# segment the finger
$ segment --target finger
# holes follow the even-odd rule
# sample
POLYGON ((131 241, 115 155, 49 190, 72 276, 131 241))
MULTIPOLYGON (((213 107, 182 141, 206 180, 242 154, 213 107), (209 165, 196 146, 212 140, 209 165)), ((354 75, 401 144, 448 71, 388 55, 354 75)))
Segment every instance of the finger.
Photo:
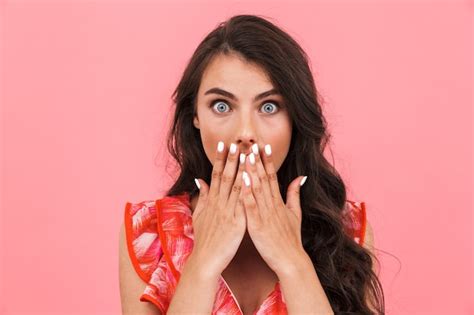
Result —
MULTIPOLYGON (((239 218, 244 220, 246 224, 246 222, 245 209, 243 203, 242 198, 239 196, 236 203, 234 211, 234 218, 239 218)), ((241 190, 240 190, 241 192, 243 191, 241 190)), ((240 193, 239 195, 241 195, 240 193)))
POLYGON ((228 202, 229 196, 231 189, 234 189, 233 186, 236 176, 236 169, 238 169, 239 164, 238 166, 239 150, 236 144, 231 143, 228 154, 224 170, 221 177, 219 192, 219 203, 225 206, 228 202))
POLYGON ((264 162, 264 166, 269 182, 274 203, 273 202, 274 206, 280 206, 284 204, 283 198, 282 198, 278 182, 278 178, 275 169, 274 165, 272 152, 270 144, 266 144, 264 148, 264 152, 261 156, 264 162))
POLYGON ((242 187, 242 199, 246 215, 251 220, 247 222, 248 226, 250 224, 254 225, 260 223, 262 218, 260 212, 258 211, 258 207, 253 195, 251 185, 251 180, 247 172, 243 171, 243 178, 244 184, 242 187))
POLYGON ((208 197, 213 198, 217 197, 219 190, 221 179, 222 173, 224 168, 225 160, 227 152, 223 141, 219 141, 217 148, 215 152, 215 156, 211 179, 210 187, 208 197))
POLYGON ((197 186, 199 189, 199 196, 198 201, 194 210, 192 214, 193 218, 195 221, 201 212, 203 207, 206 203, 207 198, 209 190, 209 188, 207 184, 203 180, 195 178, 195 182, 197 186))
POLYGON ((274 207, 271 189, 267 174, 265 169, 263 163, 262 159, 260 155, 261 149, 259 149, 258 144, 255 143, 252 147, 252 150, 255 156, 256 168, 256 174, 258 178, 263 191, 264 200, 266 205, 268 209, 272 209, 274 207))
POLYGON ((301 211, 300 193, 302 184, 304 184, 307 178, 307 176, 299 176, 291 182, 288 189, 287 194, 286 207, 291 211, 300 219, 302 214, 301 211))
POLYGON ((233 184, 227 204, 229 208, 235 211, 236 209, 237 202, 241 194, 242 186, 242 172, 244 171, 245 161, 245 154, 241 152, 239 159, 238 171, 235 180, 234 184, 233 184))
POLYGON ((261 213, 262 218, 267 216, 269 211, 267 207, 263 193, 263 190, 259 179, 257 175, 256 165, 255 158, 255 154, 252 152, 249 156, 248 160, 249 160, 246 164, 246 171, 250 177, 251 183, 251 189, 253 196, 256 201, 258 207, 258 211, 261 213))

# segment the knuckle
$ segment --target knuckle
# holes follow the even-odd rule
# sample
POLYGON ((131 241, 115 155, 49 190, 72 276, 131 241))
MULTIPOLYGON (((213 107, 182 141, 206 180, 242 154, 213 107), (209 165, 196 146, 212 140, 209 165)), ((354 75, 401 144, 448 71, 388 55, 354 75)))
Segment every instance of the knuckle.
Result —
POLYGON ((231 182, 233 181, 233 177, 228 175, 229 174, 223 174, 222 177, 222 182, 225 183, 231 182))
POLYGON ((269 173, 267 176, 269 180, 274 181, 278 180, 277 179, 277 177, 276 173, 269 173))
POLYGON ((212 178, 215 179, 220 179, 220 178, 222 175, 222 171, 214 170, 212 172, 212 178))
POLYGON ((259 184, 258 186, 254 186, 254 191, 258 194, 262 192, 262 188, 259 184))
POLYGON ((232 188, 233 192, 240 193, 241 189, 241 185, 234 185, 232 188))
POLYGON ((266 182, 268 179, 267 175, 265 174, 261 175, 259 175, 259 180, 262 182, 266 182))
POLYGON ((252 202, 251 204, 250 202, 250 204, 246 206, 250 211, 255 211, 257 210, 257 206, 256 204, 252 202))
POLYGON ((272 199, 274 203, 275 204, 279 204, 279 199, 277 195, 272 194, 272 199))
POLYGON ((229 154, 227 158, 228 162, 232 162, 236 161, 239 155, 237 153, 233 155, 229 154))

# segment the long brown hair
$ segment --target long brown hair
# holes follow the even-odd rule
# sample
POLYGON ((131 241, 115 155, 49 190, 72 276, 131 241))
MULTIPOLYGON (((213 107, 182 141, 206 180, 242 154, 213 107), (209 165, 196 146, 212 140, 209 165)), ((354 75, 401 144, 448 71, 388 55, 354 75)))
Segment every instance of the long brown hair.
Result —
POLYGON ((172 97, 175 105, 174 118, 167 137, 167 146, 171 155, 177 163, 179 175, 172 186, 167 192, 166 196, 179 195, 186 192, 192 197, 199 193, 193 178, 202 178, 209 184, 213 165, 206 157, 199 131, 193 124, 193 119, 196 114, 196 99, 203 72, 213 57, 219 54, 234 54, 261 66, 267 71, 274 86, 281 92, 293 125, 289 152, 277 173, 282 196, 286 203, 286 188, 293 179, 300 175, 309 175, 300 193, 302 216, 302 240, 304 248, 310 257, 327 296, 335 313, 384 314, 385 309, 383 289, 372 267, 377 257, 354 241, 344 230, 342 215, 346 202, 346 187, 341 177, 334 167, 327 161, 323 154, 330 137, 320 103, 312 74, 308 65, 308 57, 296 41, 285 32, 264 18, 254 15, 237 15, 220 24, 204 38, 193 54, 172 97))

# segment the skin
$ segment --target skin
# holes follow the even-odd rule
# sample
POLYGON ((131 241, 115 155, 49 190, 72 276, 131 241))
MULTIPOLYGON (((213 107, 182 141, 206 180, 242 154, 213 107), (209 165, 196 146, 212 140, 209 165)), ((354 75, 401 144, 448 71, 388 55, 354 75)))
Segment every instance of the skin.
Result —
MULTIPOLYGON (((292 123, 288 113, 284 107, 284 100, 281 94, 273 94, 254 102, 254 97, 261 93, 268 91, 274 88, 265 70, 257 64, 247 62, 236 54, 228 55, 220 54, 213 59, 204 72, 198 92, 196 106, 196 115, 193 122, 194 126, 199 129, 204 149, 207 157, 213 165, 218 142, 222 140, 227 148, 232 142, 237 145, 239 153, 250 154, 252 145, 256 142, 261 153, 267 143, 271 145, 274 167, 277 172, 287 155, 291 141, 292 123), (209 89, 218 87, 233 94, 237 100, 215 93, 205 94, 209 89)), ((245 265, 249 257, 259 257, 247 231, 233 262, 240 261, 240 266, 245 265)), ((198 195, 191 200, 191 205, 193 212, 197 203, 198 195)), ((254 264, 247 266, 249 270, 255 268, 254 264)))
MULTIPOLYGON (((282 293, 286 301, 288 313, 297 314, 334 314, 311 260, 302 247, 300 235, 302 212, 299 199, 302 176, 294 179, 288 187, 286 205, 279 195, 278 184, 274 177, 261 176, 267 172, 275 175, 286 158, 291 141, 292 123, 284 103, 283 95, 269 95, 257 101, 253 99, 258 95, 274 88, 265 70, 257 64, 247 62, 237 55, 222 55, 215 57, 205 70, 198 92, 196 106, 196 115, 193 121, 194 126, 199 130, 207 158, 214 165, 217 143, 222 140, 227 148, 232 142, 238 146, 238 153, 250 154, 252 145, 257 144, 259 152, 263 152, 266 144, 271 144, 272 152, 271 157, 265 157, 263 164, 258 154, 255 158, 256 163, 252 165, 247 160, 245 168, 251 179, 251 187, 244 184, 241 193, 241 199, 244 204, 247 218, 247 230, 235 257, 222 274, 234 290, 245 314, 253 314, 255 308, 261 304, 266 296, 262 292, 268 293, 277 279, 280 282, 282 293), (228 96, 205 93, 214 88, 220 88, 236 95, 234 100, 228 96), (249 279, 244 286, 239 286, 243 279, 249 279)), ((199 195, 190 202, 193 212, 199 195)))

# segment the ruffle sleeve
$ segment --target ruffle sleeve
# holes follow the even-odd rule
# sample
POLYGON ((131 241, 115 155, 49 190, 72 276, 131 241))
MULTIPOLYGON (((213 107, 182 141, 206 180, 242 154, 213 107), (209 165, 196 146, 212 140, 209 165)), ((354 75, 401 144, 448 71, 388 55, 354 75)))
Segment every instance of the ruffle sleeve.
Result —
POLYGON ((158 307, 163 314, 168 301, 169 295, 167 283, 168 274, 165 262, 163 258, 163 249, 157 226, 158 221, 156 212, 155 201, 143 201, 138 203, 127 202, 125 208, 124 224, 125 228, 128 253, 135 270, 141 279, 147 284, 143 293, 140 297, 140 301, 144 301, 151 302, 158 307))
POLYGON ((347 234, 354 239, 354 241, 362 246, 364 244, 367 218, 365 202, 357 202, 348 200, 342 214, 343 222, 347 234))

